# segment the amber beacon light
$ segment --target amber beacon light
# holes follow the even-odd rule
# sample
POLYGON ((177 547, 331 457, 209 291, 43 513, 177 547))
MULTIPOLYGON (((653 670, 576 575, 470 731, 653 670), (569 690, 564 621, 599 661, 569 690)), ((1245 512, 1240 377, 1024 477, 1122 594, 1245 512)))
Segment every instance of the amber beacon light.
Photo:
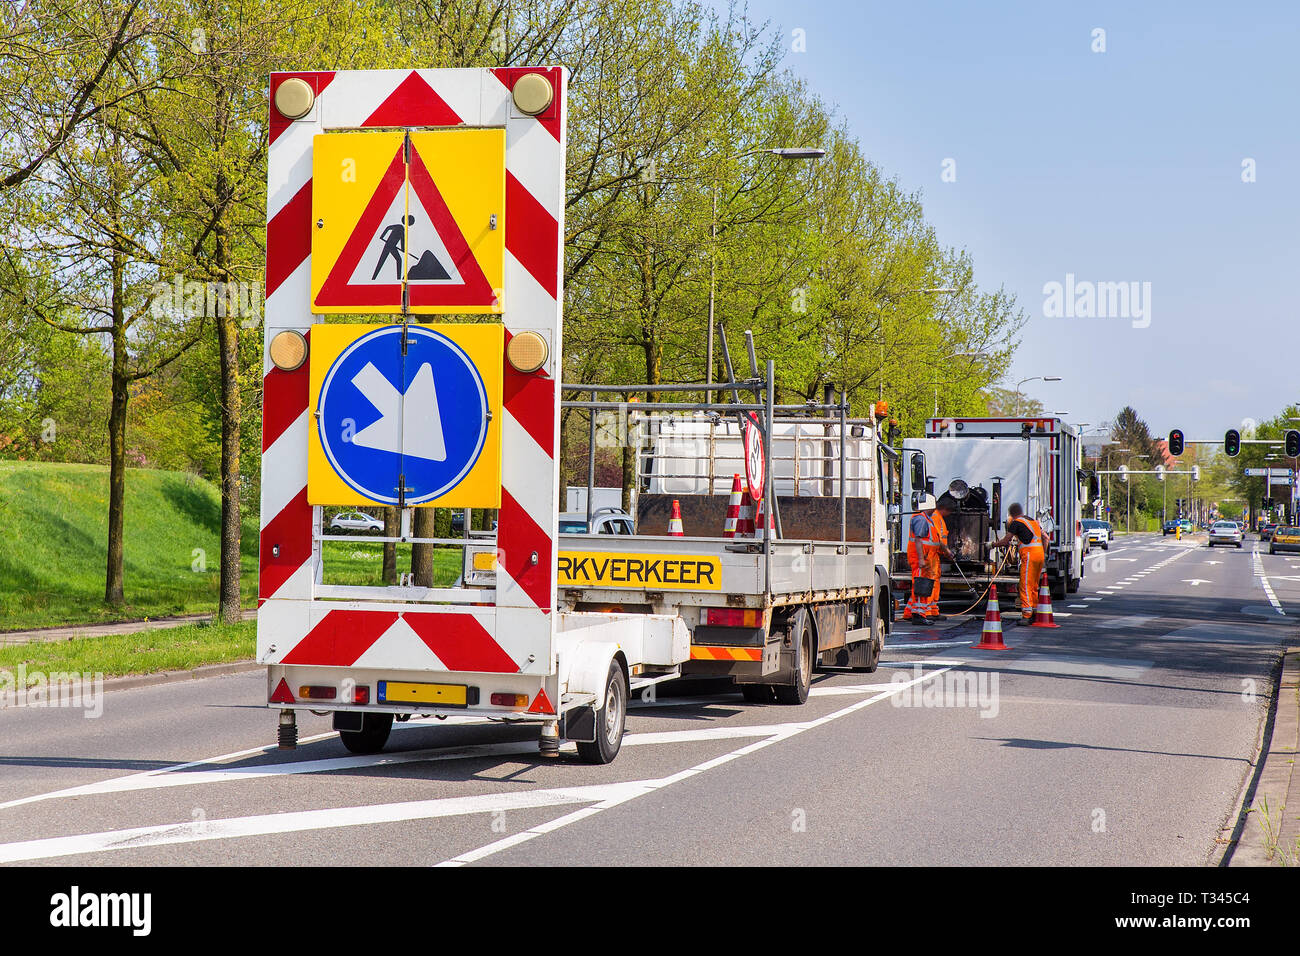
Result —
POLYGON ((300 333, 294 330, 285 330, 278 333, 273 337, 269 346, 269 353, 272 363, 279 369, 283 371, 293 371, 301 367, 307 356, 307 343, 305 337, 300 333))
POLYGON ((527 330, 514 334, 506 348, 507 358, 513 368, 520 372, 527 373, 535 372, 544 366, 549 356, 549 348, 544 337, 536 331, 527 330))

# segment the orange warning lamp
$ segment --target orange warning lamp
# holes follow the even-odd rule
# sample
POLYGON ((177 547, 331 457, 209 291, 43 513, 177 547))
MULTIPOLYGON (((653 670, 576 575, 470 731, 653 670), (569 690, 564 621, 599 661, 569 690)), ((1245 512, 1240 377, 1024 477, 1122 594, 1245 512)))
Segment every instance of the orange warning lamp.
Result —
POLYGON ((536 331, 526 330, 513 335, 506 348, 506 356, 512 367, 523 373, 536 372, 545 364, 549 355, 549 347, 544 337, 536 331))

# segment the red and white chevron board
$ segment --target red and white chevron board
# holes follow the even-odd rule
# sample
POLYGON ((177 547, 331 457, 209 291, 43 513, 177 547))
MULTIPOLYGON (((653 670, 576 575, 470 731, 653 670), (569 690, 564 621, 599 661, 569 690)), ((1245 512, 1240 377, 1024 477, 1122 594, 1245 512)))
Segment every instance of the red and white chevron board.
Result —
POLYGON ((264 344, 285 328, 311 337, 310 273, 313 137, 325 132, 373 128, 498 127, 506 130, 505 262, 502 317, 506 341, 522 330, 537 330, 550 344, 548 363, 535 374, 518 373, 503 357, 502 494, 497 543, 499 554, 495 608, 316 600, 320 555, 312 540, 320 513, 307 503, 308 428, 312 426, 307 363, 292 373, 274 368, 264 347, 263 441, 258 632, 258 659, 268 663, 357 664, 428 670, 553 673, 557 519, 559 393, 556 386, 561 348, 561 288, 567 72, 562 68, 489 69, 279 73, 271 75, 267 215, 267 265, 264 344), (511 93, 515 82, 527 73, 541 74, 553 87, 552 105, 535 117, 517 111, 511 93), (290 77, 302 78, 317 94, 309 114, 289 122, 274 109, 275 90, 290 77))

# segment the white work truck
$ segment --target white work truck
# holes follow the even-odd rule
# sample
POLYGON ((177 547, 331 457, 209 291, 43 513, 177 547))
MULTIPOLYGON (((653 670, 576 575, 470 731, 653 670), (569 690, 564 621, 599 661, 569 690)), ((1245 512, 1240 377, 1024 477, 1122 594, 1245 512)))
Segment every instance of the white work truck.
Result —
POLYGON ((585 762, 609 763, 620 749, 630 694, 690 673, 733 677, 751 700, 806 701, 814 664, 874 669, 889 625, 884 499, 887 454, 872 421, 850 421, 846 402, 777 406, 773 363, 747 381, 707 386, 561 386, 566 70, 557 67, 278 73, 271 76, 257 658, 267 666, 267 706, 279 711, 279 745, 296 747, 298 712, 328 713, 348 750, 368 754, 384 747, 395 720, 458 717, 537 726, 541 754, 554 757, 567 737, 585 762), (601 394, 705 396, 702 403, 639 403, 639 485, 635 534, 564 534, 560 519, 560 410, 566 387, 593 435, 584 531, 593 527, 595 416, 627 405, 594 400, 601 394), (392 509, 398 532, 365 538, 411 555, 395 583, 355 573, 357 539, 331 529, 322 516, 339 508, 392 509), (723 537, 732 472, 745 473, 755 496, 775 505, 777 539, 723 537), (687 458, 698 469, 690 488, 676 489, 672 463, 687 458), (460 513, 460 536, 437 536, 439 508, 460 513), (438 583, 433 568, 453 554, 460 573, 453 585, 438 583), (672 500, 686 507, 686 536, 667 533, 672 500), (707 456, 671 438, 679 423, 708 445, 707 456))
MULTIPOLYGON (((1005 533, 1006 511, 1011 503, 1021 503, 1025 513, 1041 522, 1045 533, 1045 569, 1054 599, 1078 591, 1083 576, 1086 547, 1082 524, 1083 506, 1087 490, 1078 430, 1059 418, 937 418, 927 421, 926 437, 901 442, 904 504, 912 504, 914 493, 929 492, 953 505, 948 544, 957 553, 958 561, 941 563, 941 596, 973 602, 992 579, 1002 586, 1018 584, 1016 558, 991 549, 991 541, 1005 533)), ((904 521, 893 567, 894 588, 905 592, 910 586, 906 552, 910 538, 910 522, 904 521)))

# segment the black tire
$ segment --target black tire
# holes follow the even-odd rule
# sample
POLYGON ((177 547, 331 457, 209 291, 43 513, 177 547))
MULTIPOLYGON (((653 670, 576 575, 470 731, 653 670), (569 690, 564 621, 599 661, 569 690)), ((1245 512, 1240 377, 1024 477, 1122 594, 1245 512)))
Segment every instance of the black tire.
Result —
POLYGON ((1071 579, 1068 581, 1066 591, 1071 594, 1077 593, 1081 585, 1081 578, 1076 579, 1071 579))
POLYGON ((384 747, 391 732, 394 716, 390 713, 365 713, 363 717, 363 723, 361 731, 340 731, 339 736, 346 749, 355 754, 372 754, 380 752, 384 747))
POLYGON ((764 704, 775 702, 774 688, 768 684, 741 684, 740 686, 743 698, 747 703, 764 704))
POLYGON ((872 636, 869 640, 868 657, 868 664, 852 667, 851 671, 857 673, 871 673, 877 670, 885 641, 885 637, 888 629, 888 618, 885 614, 885 608, 880 608, 872 630, 872 636))
POLYGON ((1243 544, 1239 542, 1235 544, 1237 549, 1241 549, 1243 544))
POLYGON ((1050 583, 1050 592, 1052 600, 1057 601, 1064 601, 1067 596, 1067 583, 1063 578, 1050 583))
POLYGON ((607 764, 612 762, 620 751, 622 739, 625 730, 629 690, 626 677, 618 660, 612 660, 608 671, 605 693, 605 703, 596 715, 596 739, 591 742, 576 742, 579 759, 588 764, 607 764))
POLYGON ((777 702, 787 705, 801 705, 807 702, 810 690, 814 655, 813 636, 808 613, 800 609, 791 621, 791 638, 795 650, 794 677, 795 683, 788 685, 778 685, 774 687, 777 702))
POLYGON ((1270 543, 1270 546, 1268 550, 1268 554, 1273 556, 1276 552, 1275 553, 1275 549, 1270 543))

